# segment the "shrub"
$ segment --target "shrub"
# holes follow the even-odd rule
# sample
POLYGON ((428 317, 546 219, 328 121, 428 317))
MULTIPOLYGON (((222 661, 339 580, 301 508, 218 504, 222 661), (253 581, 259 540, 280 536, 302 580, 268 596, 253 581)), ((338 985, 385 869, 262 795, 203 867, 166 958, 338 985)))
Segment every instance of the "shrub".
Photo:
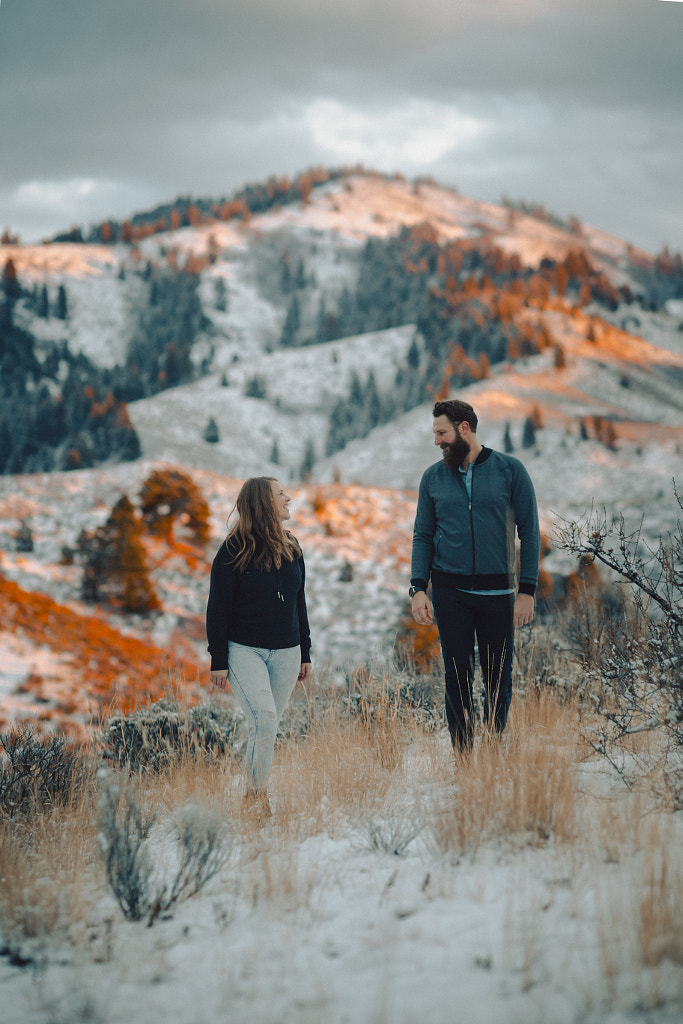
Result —
POLYGON ((93 781, 93 768, 87 760, 61 737, 37 738, 31 728, 13 730, 0 736, 0 742, 3 752, 0 762, 0 813, 12 818, 19 816, 28 817, 57 805, 64 805, 93 781))
POLYGON ((177 824, 178 857, 176 868, 170 879, 163 881, 155 867, 149 851, 150 834, 155 820, 155 813, 141 810, 128 786, 105 786, 100 803, 100 842, 108 881, 126 919, 136 921, 146 918, 150 925, 176 903, 195 895, 223 866, 229 853, 222 824, 217 819, 204 816, 199 808, 187 808, 180 814, 177 824))
POLYGON ((229 707, 211 703, 203 703, 188 709, 181 709, 178 702, 162 699, 141 708, 132 714, 113 716, 105 721, 99 740, 105 758, 134 772, 145 770, 152 772, 163 770, 173 759, 183 755, 191 757, 221 755, 229 751, 240 752, 242 742, 240 730, 243 716, 229 707))
MULTIPOLYGON (((595 750, 611 759, 615 747, 624 750, 627 739, 639 733, 653 732, 661 739, 664 755, 674 754, 673 764, 679 780, 676 786, 683 807, 683 773, 679 764, 683 740, 683 525, 679 518, 673 530, 652 548, 643 538, 642 524, 630 531, 623 516, 608 518, 607 513, 593 510, 578 521, 566 522, 558 529, 560 546, 578 555, 585 562, 603 564, 618 581, 610 606, 603 601, 597 614, 589 602, 578 602, 574 634, 578 642, 578 654, 601 725, 587 736, 595 750)), ((674 493, 680 510, 683 506, 674 484, 674 493)))

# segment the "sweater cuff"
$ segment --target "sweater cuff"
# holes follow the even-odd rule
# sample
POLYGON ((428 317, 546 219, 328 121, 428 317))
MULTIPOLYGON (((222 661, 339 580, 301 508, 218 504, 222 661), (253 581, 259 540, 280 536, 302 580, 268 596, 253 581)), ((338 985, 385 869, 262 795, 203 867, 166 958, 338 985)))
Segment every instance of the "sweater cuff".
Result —
POLYGON ((531 582, 524 582, 520 581, 518 588, 518 594, 525 594, 529 595, 533 597, 535 593, 536 588, 536 584, 531 582))
POLYGON ((227 654, 222 655, 220 654, 211 654, 211 660, 210 671, 222 671, 228 669, 228 658, 227 654))
POLYGON ((428 583, 424 580, 420 578, 414 577, 410 580, 411 585, 420 590, 427 592, 428 588, 428 583))

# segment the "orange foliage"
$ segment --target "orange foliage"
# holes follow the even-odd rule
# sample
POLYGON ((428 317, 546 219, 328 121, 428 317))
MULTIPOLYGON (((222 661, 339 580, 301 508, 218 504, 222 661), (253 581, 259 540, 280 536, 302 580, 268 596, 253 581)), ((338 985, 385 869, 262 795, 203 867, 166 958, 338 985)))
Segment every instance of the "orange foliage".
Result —
POLYGON ((21 687, 21 692, 32 694, 37 700, 52 705, 43 717, 64 730, 72 732, 80 726, 92 725, 98 716, 121 712, 128 713, 168 693, 170 668, 189 688, 188 695, 196 700, 200 691, 196 684, 197 666, 190 660, 176 657, 144 640, 121 634, 100 617, 79 614, 43 593, 28 591, 0 574, 0 619, 6 631, 24 636, 38 647, 48 647, 64 661, 65 655, 73 669, 73 679, 68 682, 31 674, 21 687))

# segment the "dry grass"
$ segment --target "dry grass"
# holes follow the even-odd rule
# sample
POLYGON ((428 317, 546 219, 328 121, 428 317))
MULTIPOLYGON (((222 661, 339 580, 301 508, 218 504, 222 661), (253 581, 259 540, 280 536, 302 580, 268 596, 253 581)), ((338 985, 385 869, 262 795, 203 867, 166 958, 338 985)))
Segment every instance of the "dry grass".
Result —
MULTIPOLYGON (((362 719, 333 709, 317 729, 303 739, 291 741, 276 751, 276 759, 270 787, 277 814, 277 824, 287 834, 302 839, 325 830, 348 827, 348 823, 356 821, 384 799, 392 782, 392 773, 385 765, 385 743, 382 737, 379 741, 362 719)), ((398 743, 397 728, 393 730, 392 741, 398 743)))
POLYGON ((428 843, 434 851, 456 859, 466 853, 473 854, 485 843, 500 840, 514 844, 540 844, 552 837, 557 841, 570 841, 577 833, 577 792, 575 772, 575 711, 571 703, 546 692, 529 693, 524 701, 516 703, 504 736, 483 735, 478 738, 472 751, 463 755, 442 750, 431 751, 430 762, 438 764, 441 786, 436 788, 425 810, 425 832, 428 843))
POLYGON ((92 800, 85 798, 70 806, 57 808, 49 814, 41 814, 30 821, 0 821, 0 936, 14 962, 40 957, 49 939, 76 939, 80 933, 79 926, 90 914, 103 886, 103 874, 99 866, 96 825, 92 818, 92 800))
MULTIPOLYGON (((557 866, 556 874, 569 875, 585 900, 576 934, 592 927, 593 941, 602 950, 601 975, 614 990, 625 973, 683 964, 683 858, 671 815, 654 814, 645 794, 627 794, 623 787, 597 785, 603 777, 585 766, 576 702, 554 688, 528 687, 525 697, 514 697, 508 728, 501 737, 478 733, 473 751, 464 756, 453 754, 446 731, 428 729, 401 714, 380 688, 367 714, 352 713, 340 702, 318 716, 307 733, 279 742, 269 786, 273 817, 263 828, 240 817, 245 768, 233 754, 208 758, 181 748, 157 774, 138 774, 128 781, 140 806, 155 813, 165 828, 184 807, 199 806, 232 825, 237 853, 214 883, 230 906, 239 899, 285 912, 313 911, 334 874, 333 865, 318 864, 300 844, 311 837, 351 837, 358 849, 386 854, 410 853, 425 860, 425 871, 442 879, 445 894, 453 882, 453 865, 490 848, 512 859, 523 849, 545 847, 557 866)), ((0 822, 0 936, 20 962, 53 937, 82 935, 106 886, 97 851, 96 801, 92 793, 30 819, 0 822)), ((536 932, 546 908, 535 891, 524 897, 524 867, 511 860, 521 879, 514 912, 518 959, 530 986, 544 951, 536 932)))

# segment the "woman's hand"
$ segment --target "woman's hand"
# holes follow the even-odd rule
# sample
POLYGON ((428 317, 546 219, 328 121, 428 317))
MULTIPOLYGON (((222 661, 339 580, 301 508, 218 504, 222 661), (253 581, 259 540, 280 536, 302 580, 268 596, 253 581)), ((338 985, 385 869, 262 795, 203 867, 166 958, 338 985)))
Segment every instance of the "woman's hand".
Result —
POLYGON ((311 672, 312 668, 311 663, 302 663, 301 666, 298 677, 298 681, 303 681, 308 678, 311 672))
POLYGON ((211 681, 213 685, 221 689, 225 689, 228 677, 228 669, 223 670, 212 670, 210 674, 211 681))

